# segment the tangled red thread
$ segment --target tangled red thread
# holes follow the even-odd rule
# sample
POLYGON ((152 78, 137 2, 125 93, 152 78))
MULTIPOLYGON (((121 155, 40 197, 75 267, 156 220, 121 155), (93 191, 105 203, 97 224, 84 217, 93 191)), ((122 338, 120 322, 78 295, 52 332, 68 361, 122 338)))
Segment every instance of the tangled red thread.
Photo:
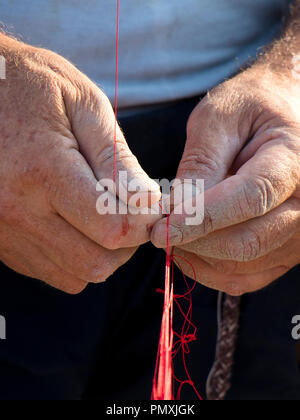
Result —
MULTIPOLYGON (((175 400, 174 396, 175 382, 179 385, 176 398, 179 401, 182 389, 186 384, 192 387, 197 397, 202 400, 190 375, 187 366, 186 357, 190 352, 189 344, 196 341, 197 328, 192 322, 192 293, 196 286, 196 273, 194 268, 191 263, 184 258, 173 254, 173 248, 170 254, 169 235, 169 220, 170 216, 168 214, 167 219, 167 252, 165 272, 165 291, 159 291, 165 294, 160 340, 153 383, 152 400, 175 400), (174 262, 177 265, 182 273, 188 291, 183 295, 174 295, 174 262), (186 376, 183 380, 176 377, 174 372, 173 359, 182 351, 182 358, 186 376), (184 319, 184 323, 180 334, 173 330, 173 313, 174 301, 177 306, 184 319), (183 261, 191 267, 194 277, 194 286, 190 288, 180 264, 179 260, 183 261), (188 310, 186 313, 180 304, 180 300, 188 302, 188 310)), ((115 115, 114 138, 114 152, 113 175, 114 184, 116 181, 117 132, 118 126, 118 85, 119 53, 120 1, 117 0, 116 47, 115 95, 115 115)))
POLYGON ((175 400, 174 393, 176 383, 178 388, 176 400, 180 400, 182 389, 186 384, 192 387, 198 399, 202 399, 190 375, 187 365, 186 357, 190 352, 189 344, 197 340, 197 327, 192 322, 192 293, 196 286, 196 273, 194 268, 190 262, 184 258, 174 254, 174 249, 170 253, 169 236, 170 215, 167 215, 167 250, 165 278, 165 291, 159 290, 157 291, 164 294, 164 305, 160 339, 153 383, 152 396, 152 400, 175 400), (181 272, 187 288, 187 292, 182 295, 178 295, 174 294, 174 262, 178 266, 181 272), (182 315, 184 321, 180 334, 173 330, 173 310, 174 302, 182 315), (184 379, 179 379, 175 374, 173 360, 181 351, 182 355, 182 360, 186 376, 184 379), (194 277, 194 284, 191 289, 179 261, 180 260, 189 265, 192 270, 194 277), (188 302, 188 307, 187 312, 182 308, 181 301, 188 302))

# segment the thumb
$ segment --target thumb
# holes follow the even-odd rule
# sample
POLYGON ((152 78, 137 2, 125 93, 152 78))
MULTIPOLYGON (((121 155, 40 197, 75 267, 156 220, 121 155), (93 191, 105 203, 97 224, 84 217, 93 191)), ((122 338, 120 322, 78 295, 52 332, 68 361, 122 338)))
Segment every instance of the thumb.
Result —
POLYGON ((206 97, 194 110, 189 119, 187 126, 187 138, 185 150, 177 172, 177 178, 182 180, 187 179, 200 179, 204 180, 206 190, 211 188, 226 178, 231 167, 239 151, 241 143, 238 133, 235 133, 233 128, 235 124, 232 120, 231 128, 219 114, 214 105, 210 104, 209 97, 206 97))
POLYGON ((137 188, 133 191, 129 191, 129 184, 138 186, 140 199, 137 205, 140 207, 147 207, 150 197, 152 205, 161 199, 161 195, 159 185, 146 174, 133 154, 130 149, 118 124, 116 124, 115 116, 111 105, 107 97, 98 88, 94 88, 88 96, 81 104, 76 106, 76 112, 72 112, 72 130, 79 144, 80 151, 87 161, 92 169, 99 182, 102 179, 115 179, 118 194, 119 190, 118 180, 122 184, 122 188, 127 191, 129 197, 137 193, 137 188))
MULTIPOLYGON (((226 179, 233 164, 239 152, 245 138, 245 133, 239 133, 236 117, 237 113, 232 113, 227 119, 224 115, 208 95, 195 109, 190 116, 187 126, 187 139, 184 153, 177 172, 177 179, 188 185, 191 181, 204 180, 204 186, 205 190, 209 190, 226 179)), ((159 248, 165 247, 167 234, 166 219, 162 219, 156 223, 152 231, 152 243, 159 248)), ((182 196, 176 196, 176 189, 174 189, 171 195, 171 209, 182 203, 177 200, 182 200, 182 196)), ((190 188, 184 192, 184 200, 187 201, 199 193, 196 188, 190 188)), ((170 221, 172 224, 173 217, 170 221)))

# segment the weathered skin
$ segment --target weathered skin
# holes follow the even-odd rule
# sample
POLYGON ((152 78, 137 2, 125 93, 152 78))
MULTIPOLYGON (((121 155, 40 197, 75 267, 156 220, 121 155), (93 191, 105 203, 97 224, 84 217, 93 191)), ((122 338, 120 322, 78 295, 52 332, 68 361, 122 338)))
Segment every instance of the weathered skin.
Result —
MULTIPOLYGON (((0 260, 19 273, 41 280, 68 293, 80 293, 89 282, 103 282, 119 267, 129 260, 139 245, 149 240, 152 224, 159 218, 151 216, 100 216, 96 210, 96 202, 99 194, 96 190, 96 182, 101 178, 113 178, 114 137, 115 117, 108 99, 91 81, 63 58, 49 51, 37 49, 0 35, 0 52, 7 60, 7 79, 0 81, 1 104, 0 111, 0 260)), ((116 134, 118 139, 116 161, 117 176, 120 170, 126 170, 130 178, 137 177, 145 187, 153 190, 153 200, 159 200, 160 193, 158 188, 143 171, 129 149, 119 127, 116 134)))
MULTIPOLYGON (((283 37, 250 68, 213 90, 195 109, 188 122, 186 148, 178 170, 178 178, 205 179, 206 186, 204 223, 197 227, 185 225, 185 216, 172 215, 170 219, 170 244, 176 247, 175 253, 189 260, 197 271, 199 282, 232 295, 239 295, 261 289, 300 263, 300 74, 295 74, 295 58, 300 52, 300 2, 296 0, 291 21, 283 37)), ((161 220, 155 226, 152 233, 152 242, 159 247, 166 247, 166 220, 161 220)), ((192 275, 191 267, 181 262, 187 274, 192 275)))

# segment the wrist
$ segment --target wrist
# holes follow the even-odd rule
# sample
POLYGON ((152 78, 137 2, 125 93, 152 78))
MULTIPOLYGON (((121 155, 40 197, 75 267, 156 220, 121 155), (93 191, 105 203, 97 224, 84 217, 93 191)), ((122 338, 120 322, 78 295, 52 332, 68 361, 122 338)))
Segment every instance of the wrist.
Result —
POLYGON ((28 47, 27 45, 3 33, 0 33, 0 55, 4 56, 7 60, 11 60, 9 59, 14 56, 19 53, 20 54, 28 47))
POLYGON ((282 72, 279 68, 275 68, 269 63, 263 63, 259 62, 254 64, 253 66, 237 76, 237 81, 242 84, 246 88, 248 88, 253 91, 257 89, 262 93, 272 94, 274 96, 282 96, 286 99, 290 98, 294 98, 297 102, 300 101, 300 57, 299 59, 298 68, 285 68, 282 72))

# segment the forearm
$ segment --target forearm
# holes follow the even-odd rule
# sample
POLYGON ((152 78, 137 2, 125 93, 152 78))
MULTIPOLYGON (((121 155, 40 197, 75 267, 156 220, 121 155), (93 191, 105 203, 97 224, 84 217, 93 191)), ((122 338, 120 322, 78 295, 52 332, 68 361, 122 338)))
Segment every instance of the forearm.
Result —
POLYGON ((9 36, 2 32, 0 32, 0 55, 1 55, 8 59, 18 51, 19 51, 23 50, 26 46, 27 45, 22 42, 21 42, 10 36, 9 36))
POLYGON ((27 72, 26 59, 30 56, 34 49, 34 48, 2 32, 0 32, 0 56, 4 57, 5 61, 6 69, 6 83, 0 84, 2 100, 5 96, 5 90, 10 88, 11 84, 15 83, 18 78, 20 72, 27 72))
MULTIPOLYGON (((299 56, 299 63, 300 61, 300 0, 294 0, 294 1, 291 7, 289 16, 285 24, 285 27, 280 38, 275 41, 262 52, 254 66, 268 66, 270 70, 275 71, 283 75, 290 77, 295 67, 295 61, 299 56)), ((299 76, 299 84, 300 82, 300 74, 299 76)))

